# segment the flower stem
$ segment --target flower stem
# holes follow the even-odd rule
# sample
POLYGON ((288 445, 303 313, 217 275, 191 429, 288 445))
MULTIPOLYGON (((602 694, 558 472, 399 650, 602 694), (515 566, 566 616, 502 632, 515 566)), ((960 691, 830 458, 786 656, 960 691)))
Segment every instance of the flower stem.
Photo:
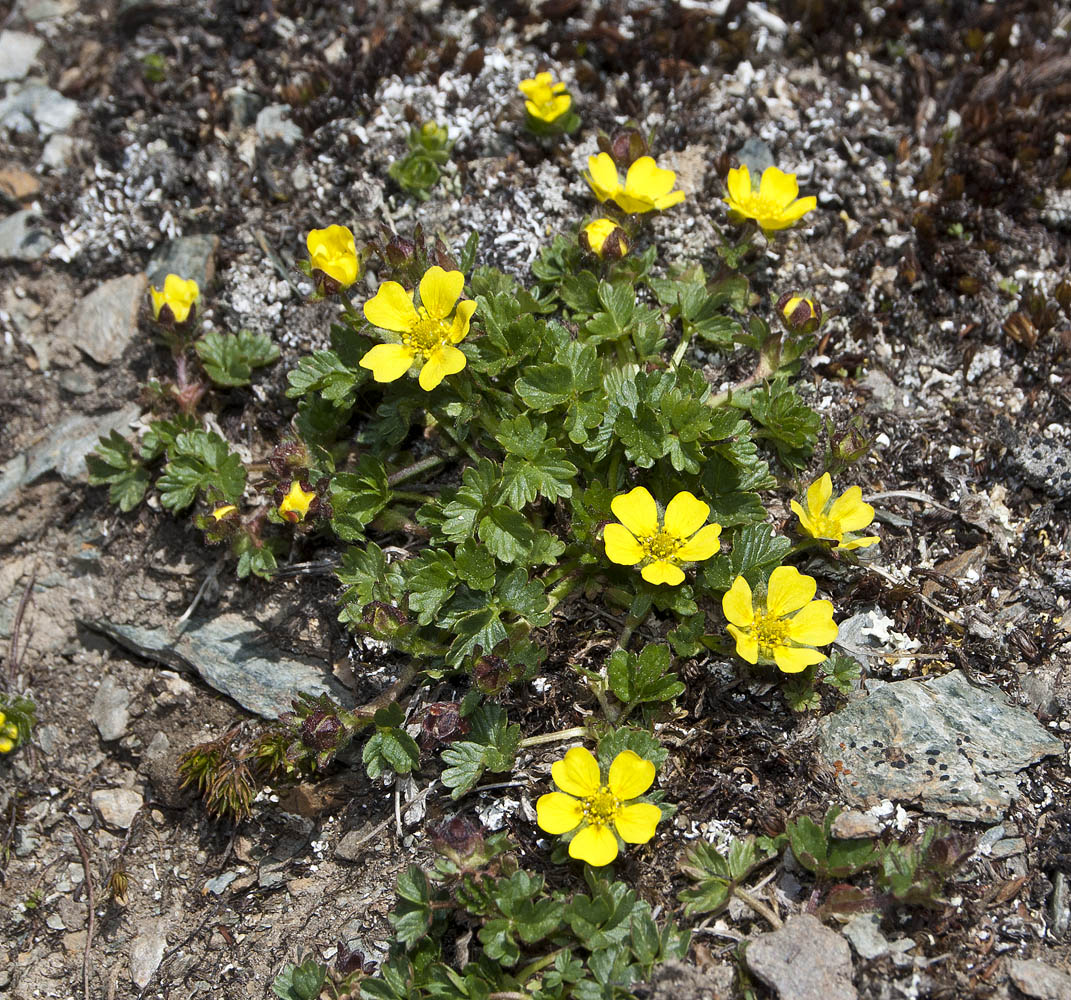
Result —
POLYGON ((772 909, 739 886, 734 886, 733 891, 736 896, 757 914, 764 918, 775 930, 783 928, 783 922, 780 918, 772 909))
POLYGON ((390 474, 387 478, 388 487, 393 487, 415 478, 444 464, 446 459, 437 455, 431 455, 417 461, 390 474))
POLYGON ((762 354, 752 374, 726 391, 710 397, 706 400, 706 405, 715 408, 731 400, 733 394, 744 391, 766 378, 774 374, 774 370, 765 356, 762 354))
POLYGON ((588 738, 591 734, 586 726, 577 726, 549 733, 541 734, 523 739, 519 742, 519 747, 524 748, 549 744, 577 738, 588 738))
MULTIPOLYGON (((525 966, 518 975, 518 979, 523 983, 532 975, 554 962, 563 949, 559 948, 525 966)), ((490 994, 488 1000, 495 998, 502 1000, 518 996, 528 999, 526 994, 513 994, 503 993, 501 994, 490 994)))
POLYGON ((579 566, 576 566, 558 581, 547 594, 548 604, 545 610, 549 612, 554 610, 561 602, 565 600, 581 581, 582 577, 579 566))
POLYGON ((690 343, 692 335, 692 325, 686 322, 682 322, 682 333, 681 338, 672 356, 670 363, 670 369, 677 369, 690 343))

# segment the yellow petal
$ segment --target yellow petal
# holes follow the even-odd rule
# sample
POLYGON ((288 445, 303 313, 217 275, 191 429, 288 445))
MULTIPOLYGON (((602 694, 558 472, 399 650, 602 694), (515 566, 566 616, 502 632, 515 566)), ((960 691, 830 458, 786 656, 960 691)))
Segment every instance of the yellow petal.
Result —
POLYGON ((616 836, 608 827, 600 825, 592 825, 582 828, 569 843, 569 856, 585 862, 596 867, 604 866, 614 861, 618 855, 618 844, 616 836))
POLYGON ((657 560, 642 568, 641 575, 644 580, 654 585, 665 585, 676 586, 684 581, 685 575, 679 567, 673 563, 666 560, 657 560))
POLYGON ((689 491, 682 491, 672 498, 665 511, 664 522, 665 531, 679 540, 688 539, 705 523, 710 512, 709 505, 699 500, 689 491))
POLYGON ((654 206, 656 210, 662 211, 685 200, 685 191, 679 190, 655 199, 654 206))
POLYGON ((616 166, 612 158, 607 153, 600 153, 595 156, 589 157, 589 173, 584 176, 598 199, 604 202, 614 194, 621 187, 616 166))
POLYGON ((392 382, 403 376, 410 368, 416 356, 412 348, 394 344, 381 344, 373 347, 362 357, 359 363, 361 367, 372 371, 374 380, 381 383, 392 382))
POLYGON ((656 831, 657 824, 661 818, 661 811, 658 806, 648 803, 635 803, 619 809, 614 819, 614 824, 618 833, 626 843, 641 844, 652 839, 656 831))
POLYGON ((747 632, 731 624, 727 626, 728 632, 732 635, 736 643, 736 653, 747 662, 753 664, 757 663, 758 657, 758 646, 757 639, 747 632))
POLYGON ((806 534, 815 538, 819 537, 817 529, 814 522, 801 505, 797 501, 793 500, 789 502, 791 510, 797 515, 801 527, 806 534))
POLYGON ((784 673, 796 673, 801 672, 809 666, 821 662, 826 659, 825 654, 809 648, 801 647, 778 646, 774 648, 773 654, 775 665, 784 673))
POLYGON ((631 195, 653 202, 658 198, 669 194, 676 181, 675 171, 658 167, 651 156, 643 156, 634 161, 626 175, 625 189, 631 195))
POLYGON ((449 316, 464 287, 464 275, 459 271, 447 271, 437 265, 428 269, 419 284, 421 304, 432 318, 441 320, 449 316))
POLYGON ((830 519, 835 521, 843 532, 848 532, 861 530, 871 524, 874 518, 874 507, 862 501, 862 492, 860 486, 852 486, 841 495, 832 505, 829 512, 830 519))
POLYGON ((797 612, 789 621, 788 637, 795 643, 808 646, 821 646, 829 644, 837 638, 838 628, 833 619, 833 604, 826 600, 817 600, 810 603, 797 612))
POLYGON ((730 169, 727 179, 727 187, 730 200, 739 206, 749 200, 751 196, 751 183, 748 165, 743 165, 737 168, 730 169))
POLYGON ((307 236, 306 243, 312 265, 337 281, 344 287, 348 287, 356 280, 358 269, 358 261, 353 234, 346 226, 332 225, 324 229, 312 229, 307 236))
POLYGON ((610 523, 605 526, 603 533, 603 539, 607 558, 616 564, 630 566, 638 563, 644 558, 644 551, 635 538, 622 524, 610 523))
POLYGON ((682 562, 698 562, 710 558, 719 551, 722 527, 716 523, 706 525, 680 548, 674 557, 682 562))
POLYGON ((555 835, 559 835, 575 828, 583 818, 583 809, 581 803, 573 797, 560 792, 550 792, 539 797, 536 806, 538 826, 546 832, 555 835))
POLYGON ((755 620, 752 591, 744 576, 738 576, 722 599, 723 612, 727 620, 734 625, 744 628, 751 626, 755 620))
POLYGON ((412 301, 412 296, 396 281, 387 281, 382 284, 374 297, 365 303, 363 309, 366 320, 373 325, 393 332, 410 332, 418 322, 418 315, 412 301))
POLYGON ((456 344, 462 341, 469 333, 471 319, 477 308, 476 301, 468 300, 458 302, 450 332, 448 336, 450 343, 456 344))
POLYGON ((786 228, 793 224, 806 214, 816 208, 817 204, 817 199, 813 196, 809 196, 798 200, 789 205, 780 214, 782 225, 777 228, 786 228))
POLYGON ((430 391, 436 388, 446 376, 458 373, 465 368, 467 360, 464 354, 457 348, 451 345, 445 344, 433 351, 421 369, 418 380, 420 387, 426 391, 430 391))
POLYGON ((801 608, 813 599, 817 589, 816 581, 810 577, 802 574, 793 566, 779 566, 771 573, 768 584, 766 608, 769 614, 776 618, 781 618, 801 608))
POLYGON ((813 518, 822 514, 832 495, 833 490, 831 477, 828 471, 809 486, 806 495, 807 510, 813 518))
POLYGON ((626 192, 622 187, 611 194, 612 199, 621 210, 629 214, 640 214, 652 211, 656 208, 654 202, 648 197, 626 192))
POLYGON ((559 789, 578 798, 585 798, 595 795, 601 787, 601 773, 595 757, 584 747, 572 747, 565 755, 563 759, 555 762, 552 766, 552 779, 559 789))
POLYGON ((613 795, 621 801, 626 801, 644 794, 651 786, 654 780, 656 771, 654 764, 630 750, 624 750, 616 756, 610 766, 608 778, 608 786, 613 795))
POLYGON ((775 166, 770 166, 763 172, 760 182, 760 196, 763 200, 777 204, 781 209, 786 208, 797 198, 799 191, 798 183, 795 174, 785 173, 775 166))
POLYGON ((615 496, 611 502, 611 509, 615 516, 635 535, 640 538, 655 534, 659 529, 657 506, 650 492, 645 487, 636 487, 628 493, 615 496))
POLYGON ((865 536, 859 538, 841 542, 836 546, 836 550, 847 551, 871 546, 880 542, 879 536, 865 536))
POLYGON ((150 287, 150 293, 154 318, 158 320, 161 308, 167 302, 163 291, 154 287, 150 287))

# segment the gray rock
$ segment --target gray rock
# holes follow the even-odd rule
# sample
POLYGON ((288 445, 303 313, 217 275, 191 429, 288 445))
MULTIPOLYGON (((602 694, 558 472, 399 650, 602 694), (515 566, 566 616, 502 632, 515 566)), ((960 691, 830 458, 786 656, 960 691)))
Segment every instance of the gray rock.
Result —
POLYGON ((0 32, 0 82, 20 80, 26 76, 35 61, 43 43, 43 39, 23 32, 5 30, 0 32))
POLYGON ((251 126, 257 121, 258 113, 263 106, 263 102, 259 95, 250 92, 238 87, 233 87, 224 92, 224 97, 227 103, 230 114, 230 125, 232 130, 239 131, 251 126))
POLYGON ((105 282, 78 303, 75 308, 57 327, 53 333, 54 340, 77 347, 93 360, 103 365, 111 364, 118 360, 138 332, 138 313, 146 294, 147 280, 145 274, 134 274, 115 278, 105 282))
POLYGON ((48 139, 43 149, 40 162, 45 166, 53 170, 60 170, 71 164, 78 146, 77 141, 72 137, 61 134, 55 134, 48 139))
POLYGON ((21 12, 26 19, 35 23, 55 19, 76 11, 78 7, 78 0, 25 0, 21 5, 21 12))
POLYGON ((755 137, 750 137, 744 143, 736 154, 742 165, 747 165, 753 185, 757 185, 759 179, 764 170, 775 164, 774 154, 770 146, 762 139, 755 137))
POLYGON ((726 963, 718 963, 703 969, 686 962, 671 960, 656 966, 651 975, 646 994, 651 1000, 729 1000, 733 995, 735 972, 732 966, 726 963))
POLYGON ((146 269, 149 280, 155 287, 161 287, 167 275, 172 272, 183 278, 195 280, 203 294, 212 282, 215 272, 215 258, 220 242, 219 237, 214 235, 194 235, 171 240, 161 245, 155 252, 146 269))
POLYGON ((830 831, 834 837, 841 839, 864 839, 878 837, 882 831, 882 825, 876 816, 854 810, 845 810, 836 816, 831 826, 830 831))
POLYGON ((1003 429, 1002 437, 1008 446, 1006 461, 1017 474, 1029 485, 1043 492, 1054 499, 1061 500, 1071 496, 1071 449, 1062 441, 1036 435, 1032 436, 1020 435, 1009 425, 1003 429))
POLYGON ((96 726, 103 740, 108 741, 118 740, 124 735, 129 719, 130 692, 118 684, 113 676, 108 675, 101 682, 90 707, 90 717, 96 726))
POLYGON ((1008 838, 997 842, 992 847, 990 857, 997 859, 1012 857, 1016 855, 1024 853, 1026 849, 1026 843, 1024 838, 1008 838))
POLYGON ((852 972, 851 953, 848 944, 842 936, 827 928, 814 915, 802 914, 789 919, 780 930, 750 939, 745 952, 745 960, 750 970, 764 983, 776 991, 780 1000, 856 1000, 858 994, 851 980, 852 972))
POLYGON ((43 84, 29 83, 9 91, 6 97, 0 100, 0 127, 19 132, 37 131, 44 137, 66 131, 74 122, 81 110, 77 103, 43 84))
POLYGON ((1047 911, 1050 923, 1050 931, 1055 938, 1063 938, 1071 927, 1071 902, 1067 878, 1063 872, 1057 870, 1052 879, 1053 888, 1047 904, 1047 911))
POLYGON ((17 490, 24 480, 27 464, 26 454, 18 454, 6 463, 0 471, 0 504, 17 490))
POLYGON ((162 961, 167 942, 166 931, 166 923, 162 920, 153 920, 142 927, 131 945, 129 955, 131 980, 140 989, 144 989, 153 978, 162 961))
POLYGON ((827 762, 842 761, 838 779, 841 791, 851 802, 871 804, 887 799, 909 802, 951 819, 973 821, 998 819, 1017 794, 1016 772, 1044 756, 1063 752, 1063 744, 1049 735, 1027 711, 1008 705, 999 689, 975 687, 957 670, 929 682, 908 680, 887 684, 863 699, 853 702, 819 724, 819 752, 827 762))
POLYGON ((854 915, 843 928, 843 934, 851 943, 859 957, 865 960, 873 960, 888 954, 890 950, 889 943, 880 930, 881 918, 877 913, 860 913, 854 915))
POLYGON ((324 693, 347 706, 354 704, 351 693, 332 676, 329 664, 319 660, 283 654, 256 624, 233 612, 212 618, 193 619, 178 637, 166 628, 149 629, 130 624, 118 624, 105 620, 84 621, 85 625, 109 636, 138 655, 179 670, 192 671, 213 688, 227 695, 249 711, 272 720, 290 709, 293 698, 300 692, 316 695, 324 693))
POLYGON ((1008 964, 1009 975, 1016 987, 1028 996, 1040 1000, 1067 1000, 1071 995, 1071 976, 1037 959, 1025 960, 1011 959, 1008 964))
POLYGON ((0 221, 0 262, 11 261, 33 262, 41 258, 50 251, 55 243, 54 238, 40 225, 40 216, 31 209, 25 209, 15 213, 0 221))
POLYGON ((227 871, 207 881, 204 887, 205 892, 211 892, 215 895, 220 896, 231 883, 237 879, 239 873, 236 871, 227 871))
MULTIPOLYGON (((121 410, 95 416, 73 416, 66 419, 54 429, 47 439, 27 453, 27 465, 18 485, 30 485, 48 473, 55 471, 70 482, 84 482, 88 477, 84 460, 97 444, 99 438, 114 430, 125 432, 141 413, 135 404, 121 410)), ((0 502, 5 497, 0 486, 0 502)))
POLYGON ((118 787, 120 788, 98 789, 91 794, 91 802, 105 823, 120 829, 129 829, 138 811, 143 804, 143 797, 131 788, 118 787))
POLYGON ((94 391, 96 387, 94 382, 84 371, 74 370, 69 370, 61 373, 59 377, 59 384, 63 390, 74 395, 85 395, 94 391))
POLYGON ((255 126, 259 145, 281 144, 286 147, 292 147, 304 137, 300 127, 289 120, 290 106, 286 104, 273 104, 264 108, 257 114, 255 126))

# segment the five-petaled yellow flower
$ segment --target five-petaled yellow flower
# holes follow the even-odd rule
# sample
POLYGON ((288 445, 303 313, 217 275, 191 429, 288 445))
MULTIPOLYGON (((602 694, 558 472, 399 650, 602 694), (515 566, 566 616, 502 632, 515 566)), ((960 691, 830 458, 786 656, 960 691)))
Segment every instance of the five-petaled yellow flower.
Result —
POLYGON ((537 820, 540 828, 553 835, 563 834, 581 827, 569 843, 569 856, 595 866, 604 866, 614 861, 619 853, 618 836, 627 843, 639 844, 648 842, 654 835, 662 813, 659 807, 647 802, 628 802, 646 793, 655 779, 655 766, 628 749, 619 753, 610 765, 607 783, 603 783, 598 761, 587 749, 574 747, 552 765, 552 779, 561 791, 543 794, 537 802, 537 820))
POLYGON ((155 287, 150 288, 154 318, 159 321, 162 309, 166 306, 175 322, 179 324, 186 322, 194 305, 198 302, 200 294, 197 283, 192 279, 184 279, 175 274, 168 274, 165 278, 162 290, 155 287))
POLYGON ((730 214, 755 220, 764 232, 769 232, 789 228, 804 215, 816 207, 817 201, 815 197, 798 198, 799 189, 795 174, 785 173, 775 166, 768 167, 762 174, 758 191, 753 190, 750 174, 747 165, 729 170, 727 185, 729 198, 724 199, 730 210, 730 214))
POLYGON ((293 523, 297 523, 303 521, 308 513, 311 505, 318 495, 314 492, 306 492, 298 480, 293 480, 288 492, 278 507, 279 514, 287 520, 293 523))
POLYGON ((830 474, 826 473, 809 486, 806 495, 806 508, 794 500, 789 505, 798 518, 803 532, 813 538, 836 542, 835 550, 846 551, 870 546, 880 541, 879 536, 865 536, 858 534, 874 520, 874 507, 862 501, 862 492, 860 486, 852 486, 836 499, 832 500, 833 488, 830 474))
POLYGON ((518 87, 526 99, 525 106, 529 115, 538 120, 550 124, 568 112, 573 101, 567 91, 565 82, 554 83, 551 72, 540 72, 535 78, 522 80, 518 87))
POLYGON ((642 487, 636 487, 628 493, 616 496, 611 502, 611 509, 622 524, 609 523, 604 529, 603 537, 607 556, 612 562, 622 565, 643 564, 641 575, 648 583, 678 585, 686 579, 680 564, 706 560, 719 551, 721 526, 715 523, 705 524, 711 508, 688 491, 679 492, 667 506, 661 524, 656 503, 649 491, 642 487))
POLYGON ((446 271, 437 265, 430 268, 420 281, 420 307, 415 306, 412 295, 395 281, 383 282, 375 296, 364 305, 364 315, 371 324, 401 335, 401 344, 379 344, 370 349, 359 362, 361 367, 371 370, 377 382, 392 382, 403 376, 417 360, 422 362, 418 381, 421 388, 428 391, 437 387, 445 376, 460 372, 466 365, 466 357, 455 345, 467 336, 471 319, 477 304, 469 300, 457 301, 464 287, 464 275, 458 271, 446 271), (453 310, 453 322, 447 320, 453 310))
POLYGON ((354 236, 348 227, 335 224, 323 229, 313 229, 308 233, 306 242, 312 268, 319 271, 336 282, 342 288, 350 287, 358 277, 359 265, 354 236))
POLYGON ((636 159, 628 169, 625 182, 621 184, 617 168, 611 156, 605 152, 589 158, 589 171, 583 176, 601 203, 612 199, 624 212, 632 214, 663 210, 679 203, 685 199, 685 192, 673 189, 677 177, 674 171, 658 167, 651 156, 643 156, 636 159))
POLYGON ((743 576, 738 576, 723 597, 723 611, 729 623, 727 629, 734 638, 738 655, 749 663, 772 662, 784 673, 796 673, 825 659, 825 655, 813 647, 826 645, 836 640, 838 629, 832 618, 833 605, 827 600, 813 600, 817 589, 816 581, 790 566, 779 566, 770 575, 764 607, 755 607, 751 588, 743 576))
POLYGON ((608 218, 599 218, 587 224, 581 231, 580 242, 582 246, 597 257, 614 260, 622 258, 629 252, 629 241, 626 233, 618 224, 608 218))

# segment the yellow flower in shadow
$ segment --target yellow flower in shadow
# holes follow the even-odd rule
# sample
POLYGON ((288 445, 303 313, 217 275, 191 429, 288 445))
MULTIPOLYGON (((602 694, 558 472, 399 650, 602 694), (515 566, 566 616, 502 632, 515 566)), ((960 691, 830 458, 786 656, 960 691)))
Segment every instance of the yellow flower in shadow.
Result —
POLYGON ((311 505, 318 495, 314 492, 308 492, 303 489, 299 481, 293 480, 288 492, 278 507, 278 511, 281 516, 292 523, 298 523, 304 520, 307 515, 311 505))
POLYGON ((571 858, 599 867, 612 863, 619 854, 618 836, 626 843, 641 844, 652 839, 661 816, 660 807, 648 802, 629 802, 648 791, 654 781, 655 769, 653 764, 629 750, 619 753, 610 765, 607 782, 603 783, 598 762, 588 750, 575 746, 551 766, 553 782, 562 790, 541 795, 536 804, 538 826, 549 834, 558 835, 578 829, 568 845, 571 858))
MULTIPOLYGON (((192 309, 199 300, 200 294, 198 284, 192 279, 184 279, 174 274, 168 274, 165 278, 162 290, 150 286, 150 293, 154 318, 160 320, 162 310, 167 307, 174 322, 180 324, 186 322, 192 309)), ((165 323, 167 318, 165 313, 165 323)))
POLYGON ((412 294, 395 281, 383 282, 375 296, 364 305, 364 314, 368 322, 378 327, 401 335, 401 344, 377 344, 363 356, 359 364, 370 371, 377 382, 392 382, 406 374, 415 362, 420 361, 419 386, 426 391, 436 388, 446 376, 460 372, 466 365, 466 357, 455 345, 467 336, 476 303, 469 300, 457 301, 464 287, 464 275, 458 271, 446 271, 437 265, 430 268, 420 281, 420 307, 415 306, 412 294))
POLYGON ((836 640, 838 629, 832 618, 833 606, 828 600, 813 600, 817 589, 816 581, 790 566, 779 566, 770 574, 764 605, 756 605, 751 588, 743 576, 738 576, 723 597, 723 611, 728 622, 727 629, 735 640, 737 654, 748 663, 772 662, 784 673, 796 673, 824 660, 827 656, 813 647, 826 645, 836 640))
POLYGON ((607 556, 612 562, 622 565, 636 565, 642 563, 641 576, 651 584, 679 585, 686 579, 680 564, 707 560, 719 551, 721 526, 715 523, 705 524, 711 508, 688 491, 679 492, 667 506, 661 524, 656 503, 649 491, 642 487, 637 487, 628 493, 616 496, 611 502, 611 509, 622 524, 609 523, 605 526, 603 536, 607 556))
POLYGON ((834 548, 839 551, 847 551, 870 546, 880 541, 879 536, 863 536, 858 533, 871 524, 875 516, 874 507, 862 501, 862 492, 860 486, 852 486, 836 499, 832 500, 833 487, 830 474, 826 473, 812 484, 807 490, 805 507, 794 500, 790 502, 791 508, 798 518, 803 532, 811 537, 836 543, 834 548))
POLYGON ((608 153, 600 153, 589 158, 589 171, 583 176, 600 202, 611 200, 626 213, 639 214, 655 210, 661 211, 685 200, 685 192, 673 189, 677 177, 674 171, 658 167, 654 159, 649 156, 641 156, 632 163, 627 172, 625 182, 621 183, 616 165, 608 153))
POLYGON ((727 181, 728 197, 724 199, 730 210, 730 217, 753 219, 765 233, 790 228, 804 215, 816 207, 817 201, 815 197, 798 198, 799 188, 795 174, 788 174, 773 166, 766 168, 761 177, 758 192, 753 189, 749 168, 745 165, 729 170, 727 181))
POLYGON ((572 97, 567 93, 566 84, 562 82, 555 83, 551 72, 540 72, 535 78, 522 80, 518 87, 526 99, 525 106, 529 115, 538 120, 550 124, 568 112, 572 104, 572 97))

